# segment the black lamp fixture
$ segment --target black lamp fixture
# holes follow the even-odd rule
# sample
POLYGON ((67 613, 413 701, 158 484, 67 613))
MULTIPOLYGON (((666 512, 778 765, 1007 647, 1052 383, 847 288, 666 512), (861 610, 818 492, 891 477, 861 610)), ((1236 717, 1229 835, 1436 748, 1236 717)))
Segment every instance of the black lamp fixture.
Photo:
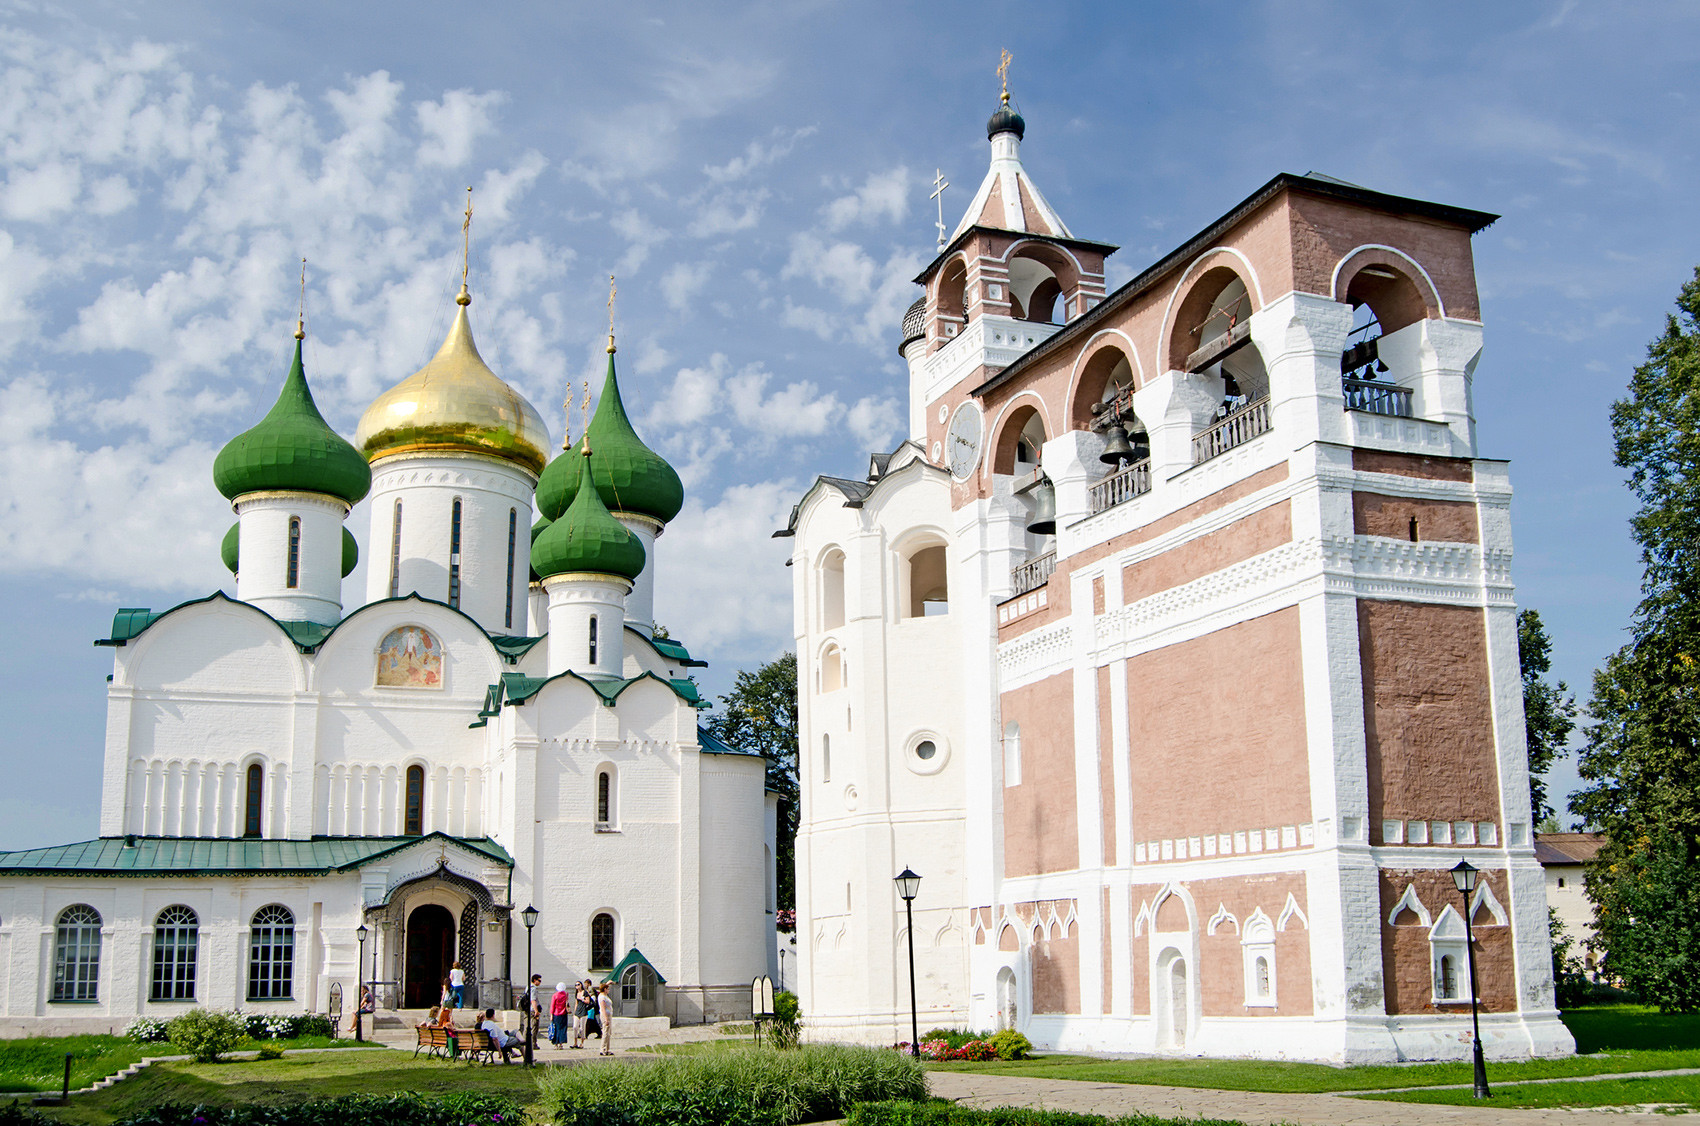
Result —
MULTIPOLYGON (((363 981, 358 981, 357 988, 356 1011, 354 1017, 354 1034, 356 1042, 363 1042, 362 1015, 364 1004, 365 985, 363 981)), ((361 977, 361 971, 364 965, 364 946, 369 935, 368 927, 362 922, 356 931, 359 947, 356 967, 357 979, 361 977)))
POLYGON ((918 1010, 916 998, 916 977, 915 970, 912 905, 918 893, 921 877, 907 867, 895 878, 898 891, 905 903, 907 927, 911 996, 912 1033, 911 1055, 919 1058, 918 1010))
POLYGON ((536 999, 533 994, 532 977, 532 937, 539 913, 534 906, 529 905, 520 912, 527 932, 526 989, 524 995, 524 1062, 526 1067, 532 1067, 535 1047, 535 1019, 536 999))
POLYGON ((1450 870, 1455 886, 1463 897, 1466 932, 1466 949, 1471 997, 1474 1097, 1480 1100, 1491 1097, 1487 1081, 1479 1028, 1477 978, 1473 941, 1471 896, 1477 886, 1479 871, 1466 860, 1462 860, 1450 870))

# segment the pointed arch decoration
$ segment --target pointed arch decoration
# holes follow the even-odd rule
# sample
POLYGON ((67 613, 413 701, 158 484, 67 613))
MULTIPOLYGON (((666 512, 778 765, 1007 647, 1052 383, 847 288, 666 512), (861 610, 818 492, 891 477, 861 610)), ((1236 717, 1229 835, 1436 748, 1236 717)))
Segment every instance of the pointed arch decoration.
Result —
POLYGON ((1416 894, 1412 884, 1407 884, 1406 890, 1387 915, 1386 922, 1389 926, 1399 925, 1394 921, 1408 908, 1418 917, 1422 926, 1430 928, 1433 924, 1433 918, 1416 894))
POLYGON ((1216 911, 1208 921, 1206 933, 1210 936, 1215 936, 1219 927, 1224 925, 1232 927, 1233 931, 1237 936, 1242 930, 1236 917, 1226 908, 1225 903, 1221 903, 1216 911))
POLYGON ((1507 924, 1508 918, 1506 911, 1495 895, 1492 889, 1485 880, 1480 880, 1471 904, 1471 921, 1474 926, 1494 925, 1503 926, 1507 924), (1480 916, 1481 909, 1485 906, 1492 920, 1484 923, 1480 916))
POLYGON ((1284 933, 1290 920, 1297 919, 1305 931, 1309 930, 1308 917, 1300 907, 1293 893, 1289 892, 1282 911, 1277 921, 1275 929, 1284 933))

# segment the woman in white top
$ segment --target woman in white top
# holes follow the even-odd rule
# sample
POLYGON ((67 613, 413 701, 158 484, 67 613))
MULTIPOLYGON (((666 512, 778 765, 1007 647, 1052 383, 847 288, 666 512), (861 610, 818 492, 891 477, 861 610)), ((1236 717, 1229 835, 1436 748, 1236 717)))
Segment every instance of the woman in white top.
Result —
POLYGON ((449 977, 450 988, 453 996, 453 1007, 458 1008, 464 1007, 464 995, 465 973, 461 965, 457 960, 452 966, 449 977))
POLYGON ((597 994, 597 1006, 602 1038, 601 1055, 612 1055, 611 1043, 612 1037, 613 1004, 611 994, 611 983, 603 981, 597 994))

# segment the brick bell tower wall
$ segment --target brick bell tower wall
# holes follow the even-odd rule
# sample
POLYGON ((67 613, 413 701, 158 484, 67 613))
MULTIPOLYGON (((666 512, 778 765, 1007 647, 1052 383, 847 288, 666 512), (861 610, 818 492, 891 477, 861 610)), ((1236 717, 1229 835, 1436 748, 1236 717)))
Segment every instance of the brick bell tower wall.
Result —
POLYGON ((1305 720, 1299 609, 1289 607, 1128 660, 1128 685, 1132 788, 1131 815, 1136 837, 1158 839, 1309 822, 1312 818, 1305 720), (1222 706, 1199 706, 1208 697, 1222 706))
POLYGON ((1389 601, 1359 600, 1358 609, 1371 833, 1378 844, 1383 819, 1492 822, 1505 829, 1499 803, 1485 623, 1482 609, 1389 601))
POLYGON ((1066 672, 1003 694, 1001 700, 1003 722, 1020 724, 1022 767, 1020 784, 1003 789, 1005 877, 1074 870, 1079 864, 1073 716, 1073 673, 1066 672))

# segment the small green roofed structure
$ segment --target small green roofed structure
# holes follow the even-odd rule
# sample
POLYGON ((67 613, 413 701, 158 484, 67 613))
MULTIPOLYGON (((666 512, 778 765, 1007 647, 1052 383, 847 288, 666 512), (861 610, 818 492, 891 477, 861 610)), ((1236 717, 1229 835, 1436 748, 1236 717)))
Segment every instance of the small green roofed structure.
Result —
MULTIPOLYGON (((239 536, 240 521, 230 527, 221 542, 220 554, 225 567, 235 575, 239 569, 239 536)), ((350 531, 345 527, 342 531, 342 544, 341 575, 346 578, 352 573, 358 563, 359 555, 358 543, 350 531)))
MULTIPOLYGON (((642 571, 645 560, 644 546, 609 513, 596 488, 577 491, 570 506, 541 533, 533 544, 531 554, 532 569, 543 579, 562 574, 606 574, 633 581, 642 571)), ((600 462, 602 453, 588 448, 573 460, 600 462)))
POLYGON ((252 492, 277 490, 317 493, 332 496, 351 505, 364 498, 370 489, 371 471, 365 459, 326 423, 315 404, 305 376, 302 359, 302 342, 298 335, 292 363, 276 403, 257 425, 234 438, 216 456, 213 475, 216 487, 229 500, 252 492))
MULTIPOLYGON (((591 472, 604 506, 611 512, 646 516, 665 524, 675 517, 683 506, 683 487, 677 472, 658 454, 645 445, 634 431, 625 409, 617 381, 614 356, 610 348, 607 374, 601 396, 585 434, 596 456, 591 472)), ((546 466, 536 489, 537 506, 545 517, 557 521, 576 497, 584 468, 580 460, 563 453, 546 466)))
POLYGON ((603 981, 619 981, 622 975, 633 966, 640 965, 647 968, 658 984, 666 984, 666 979, 642 953, 634 946, 620 962, 603 977, 603 981))

